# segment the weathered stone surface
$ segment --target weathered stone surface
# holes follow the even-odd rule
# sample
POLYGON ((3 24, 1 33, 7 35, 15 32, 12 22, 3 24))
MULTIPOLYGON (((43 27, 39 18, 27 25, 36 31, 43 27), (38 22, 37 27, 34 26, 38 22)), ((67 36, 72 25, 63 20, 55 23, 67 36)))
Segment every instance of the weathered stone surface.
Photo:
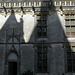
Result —
POLYGON ((29 70, 34 71, 34 67, 35 69, 34 64, 35 64, 34 59, 35 55, 34 57, 34 49, 32 44, 24 44, 26 45, 21 45, 22 52, 21 55, 21 72, 24 73, 24 71, 29 70))
MULTIPOLYGON (((20 61, 21 63, 19 65, 21 64, 20 68, 21 72, 22 73, 27 70, 31 70, 35 72, 36 66, 36 57, 34 60, 35 54, 35 49, 33 48, 33 44, 36 43, 35 40, 36 39, 38 40, 36 41, 40 43, 42 40, 45 40, 46 43, 55 42, 53 43, 60 42, 64 42, 64 34, 63 36, 64 32, 63 34, 64 30, 63 25, 62 23, 64 18, 62 17, 60 16, 62 15, 56 14, 49 16, 48 15, 47 21, 48 31, 47 29, 48 33, 48 37, 47 39, 41 38, 43 39, 38 39, 34 37, 36 37, 35 34, 37 32, 34 32, 37 25, 36 18, 37 17, 30 14, 27 14, 22 17, 20 16, 22 15, 14 14, 13 15, 9 15, 5 18, 2 16, 0 16, 0 18, 3 18, 1 25, 0 23, 1 27, 1 33, 0 31, 1 35, 0 33, 1 36, 4 36, 5 41, 3 42, 6 43, 6 39, 5 33, 7 36, 8 37, 10 37, 10 38, 8 38, 7 47, 8 53, 10 55, 9 53, 12 53, 13 52, 17 54, 18 53, 19 55, 19 48, 21 52, 21 61, 20 61), (19 39, 17 35, 19 35, 20 33, 20 48, 19 45, 19 39), (32 43, 30 44, 21 44, 23 43, 32 43), (14 48, 12 44, 15 43, 14 48), (12 50, 16 49, 15 50, 17 51, 10 51, 12 50), (7 27, 7 32, 6 30, 7 27), (14 27, 14 32, 13 30, 14 27), (10 36, 13 36, 11 37, 10 36)), ((61 75, 63 71, 64 73, 64 49, 62 48, 62 44, 58 44, 58 43, 56 44, 51 44, 51 48, 48 49, 49 56, 48 59, 48 69, 50 73, 50 75, 52 75, 58 74, 60 71, 61 75), (62 72, 61 70, 62 68, 62 72)), ((3 66, 2 64, 3 64, 1 61, 1 71, 0 73, 3 74, 2 70, 3 66)), ((1 53, 0 58, 1 56, 1 60, 3 59, 4 62, 3 56, 1 53)), ((1 48, 5 48, 3 46, 1 47, 0 48, 0 50, 2 50, 5 51, 2 49, 1 48)), ((49 74, 46 73, 45 75, 49 75, 49 74)), ((39 75, 41 74, 36 74, 39 75)), ((16 60, 16 57, 15 58, 16 60)))
POLYGON ((5 57, 5 45, 0 45, 0 75, 2 75, 4 73, 4 69, 5 57))
POLYGON ((48 33, 50 41, 51 42, 64 42, 64 33, 65 35, 64 29, 64 25, 63 27, 64 21, 64 17, 61 17, 61 15, 57 13, 54 14, 50 16, 48 16, 48 22, 47 20, 48 24, 48 33))
MULTIPOLYGON (((4 72, 8 75, 8 66, 8 62, 11 62, 10 58, 11 59, 18 63, 18 74, 20 69, 21 73, 25 72, 23 71, 29 70, 33 71, 35 74, 36 75, 56 75, 60 74, 61 75, 66 72, 65 69, 65 59, 63 43, 65 42, 65 37, 63 36, 67 36, 65 34, 65 28, 64 15, 62 15, 56 11, 53 12, 55 13, 50 14, 50 11, 49 13, 47 16, 47 37, 38 38, 37 35, 37 17, 36 17, 37 15, 31 11, 26 11, 26 13, 22 15, 20 12, 18 12, 14 14, 10 14, 9 12, 5 18, 4 14, 0 14, 0 75, 4 75, 4 72), (48 73, 36 73, 36 65, 37 67, 36 60, 36 56, 37 54, 35 53, 36 51, 35 47, 37 47, 36 43, 37 44, 38 42, 38 45, 41 44, 46 44, 48 47, 48 73), (7 58, 6 56, 7 62, 6 61, 7 70, 6 67, 4 71, 5 62, 4 64, 5 60, 5 51, 7 51, 7 58), (5 71, 6 69, 7 71, 5 71)), ((0 0, 0 2, 6 2, 10 1, 8 2, 15 1, 35 1, 35 0, 4 0, 0 0)), ((72 41, 70 42, 74 42, 75 38, 71 39, 68 39, 72 41)), ((47 14, 44 12, 39 12, 42 14, 47 14)), ((40 6, 37 10, 41 10, 44 8, 40 9, 40 6)), ((56 10, 55 7, 54 8, 53 6, 54 10, 56 10)), ((67 42, 69 41, 66 38, 67 42)), ((65 74, 68 75, 72 75, 70 74, 65 74)), ((36 0, 37 1, 41 1, 40 0, 36 0)), ((57 7, 58 9, 60 8, 58 7, 57 7)), ((42 0, 43 2, 44 0, 42 0)), ((48 1, 46 0, 44 1, 48 1)), ((26 9, 28 9, 27 7, 26 9)), ((38 11, 37 13, 39 13, 38 11)), ((49 11, 49 8, 48 9, 49 11)))

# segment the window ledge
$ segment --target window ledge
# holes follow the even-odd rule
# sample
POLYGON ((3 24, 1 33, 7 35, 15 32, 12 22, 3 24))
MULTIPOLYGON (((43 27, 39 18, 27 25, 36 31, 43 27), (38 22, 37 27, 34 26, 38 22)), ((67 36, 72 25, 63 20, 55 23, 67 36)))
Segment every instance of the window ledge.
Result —
POLYGON ((47 73, 36 73, 36 75, 49 75, 48 71, 47 73))
POLYGON ((36 42, 45 42, 49 41, 48 37, 44 38, 38 38, 37 37, 36 42))

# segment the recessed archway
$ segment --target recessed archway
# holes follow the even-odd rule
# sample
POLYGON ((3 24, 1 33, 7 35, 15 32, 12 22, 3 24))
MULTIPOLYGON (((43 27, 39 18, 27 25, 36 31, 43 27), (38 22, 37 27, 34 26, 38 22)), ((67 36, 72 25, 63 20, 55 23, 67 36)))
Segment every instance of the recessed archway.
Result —
POLYGON ((15 53, 11 53, 10 55, 9 53, 8 60, 8 75, 17 75, 17 55, 15 53))
POLYGON ((17 75, 17 62, 11 61, 12 62, 8 62, 8 75, 17 75))

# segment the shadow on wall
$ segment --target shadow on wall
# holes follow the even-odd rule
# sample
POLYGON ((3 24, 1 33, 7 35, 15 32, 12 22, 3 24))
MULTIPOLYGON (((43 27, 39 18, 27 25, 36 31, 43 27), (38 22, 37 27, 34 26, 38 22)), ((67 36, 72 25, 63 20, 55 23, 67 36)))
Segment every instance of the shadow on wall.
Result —
MULTIPOLYGON (((54 53, 56 58, 51 57, 54 58, 50 61, 50 65, 51 64, 53 65, 51 66, 49 72, 55 75, 57 72, 57 74, 61 72, 62 73, 66 71, 64 71, 65 67, 63 65, 63 68, 59 66, 66 64, 64 63, 65 55, 63 59, 64 52, 65 53, 67 49, 63 48, 65 49, 60 50, 58 49, 61 49, 62 43, 65 44, 66 42, 69 47, 71 51, 72 51, 70 47, 69 41, 65 38, 67 38, 64 31, 65 27, 64 29, 64 20, 63 16, 60 16, 62 15, 55 12, 57 12, 55 6, 53 5, 53 1, 51 0, 51 5, 50 5, 46 7, 41 6, 40 9, 40 13, 36 16, 34 14, 34 16, 31 14, 32 15, 28 14, 22 16, 24 17, 21 17, 21 16, 17 14, 11 13, 11 15, 7 15, 5 19, 4 16, 0 15, 1 19, 0 26, 1 24, 0 33, 0 43, 12 44, 11 45, 12 48, 14 44, 26 44, 24 43, 31 44, 47 44, 45 43, 50 44, 52 44, 52 49, 53 47, 55 52, 54 53), (36 17, 39 17, 39 18, 37 21, 36 17), (43 16, 45 17, 45 21, 42 19, 44 19, 43 16), (59 62, 62 63, 62 64, 59 64, 59 62), (46 39, 48 40, 44 40, 44 38, 46 39), (51 67, 53 66, 57 66, 55 67, 51 67), (10 36, 7 38, 5 37, 10 36), (55 64, 52 64, 54 62, 55 64), (46 23, 47 20, 47 25, 46 23), (60 59, 59 61, 57 60, 60 59), (62 58, 63 60, 61 60, 62 58), (63 61, 63 63, 61 62, 63 61), (61 70, 62 68, 62 72, 61 70), (8 42, 5 42, 6 41, 8 42), (63 55, 62 54, 63 52, 63 55)), ((68 71, 69 69, 72 66, 68 66, 68 71)), ((61 6, 59 8, 61 11, 62 9, 60 9, 61 6)), ((52 55, 53 57, 52 53, 50 56, 52 55)), ((67 62, 68 64, 68 59, 67 62)), ((15 48, 16 50, 16 47, 15 48)))

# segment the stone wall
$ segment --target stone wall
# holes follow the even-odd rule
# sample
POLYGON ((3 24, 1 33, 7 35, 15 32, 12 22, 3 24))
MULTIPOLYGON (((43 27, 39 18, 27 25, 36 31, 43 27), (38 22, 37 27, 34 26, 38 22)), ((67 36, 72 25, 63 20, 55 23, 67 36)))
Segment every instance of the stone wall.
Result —
MULTIPOLYGON (((22 18, 21 15, 22 14, 8 14, 6 18, 5 17, 0 15, 0 18, 2 18, 2 22, 0 21, 1 30, 4 30, 2 29, 6 30, 4 28, 8 28, 8 33, 6 33, 12 35, 13 31, 12 28, 15 28, 15 30, 14 34, 16 35, 20 34, 21 35, 20 37, 20 41, 21 43, 18 42, 16 37, 12 37, 14 38, 15 45, 13 46, 15 47, 14 50, 15 48, 18 54, 19 52, 19 43, 20 45, 21 57, 20 66, 21 64, 20 68, 21 72, 22 73, 27 70, 31 70, 34 71, 35 74, 36 65, 35 61, 36 59, 35 57, 36 53, 35 55, 35 50, 34 46, 38 41, 40 44, 43 39, 44 41, 44 38, 39 39, 38 38, 36 43, 35 41, 35 35, 36 31, 35 33, 35 28, 37 24, 36 20, 35 22, 36 16, 33 16, 32 13, 27 14, 27 12, 25 16, 24 14, 22 18), (20 28, 22 29, 19 29, 20 28)), ((62 44, 64 41, 64 37, 65 33, 64 28, 64 16, 59 15, 61 14, 56 13, 54 14, 48 15, 47 22, 47 30, 48 36, 49 37, 45 38, 45 41, 48 45, 49 49, 48 50, 49 57, 48 55, 48 68, 49 72, 47 73, 42 74, 40 73, 36 73, 36 75, 58 75, 59 72, 61 74, 65 72, 65 68, 64 55, 64 51, 63 44, 62 44)), ((3 68, 4 66, 4 60, 5 62, 4 56, 4 43, 6 43, 6 40, 5 40, 1 43, 3 43, 3 45, 0 45, 0 61, 1 59, 0 66, 1 64, 0 69, 0 74, 3 74, 4 70, 3 68)), ((8 51, 12 49, 12 46, 13 42, 11 38, 9 41, 8 39, 8 43, 7 45, 8 51)), ((2 35, 5 37, 3 39, 6 39, 6 36, 2 35)), ((4 34, 6 34, 5 31, 4 34)))
POLYGON ((5 57, 5 45, 0 45, 0 75, 3 75, 4 73, 4 69, 5 57))

